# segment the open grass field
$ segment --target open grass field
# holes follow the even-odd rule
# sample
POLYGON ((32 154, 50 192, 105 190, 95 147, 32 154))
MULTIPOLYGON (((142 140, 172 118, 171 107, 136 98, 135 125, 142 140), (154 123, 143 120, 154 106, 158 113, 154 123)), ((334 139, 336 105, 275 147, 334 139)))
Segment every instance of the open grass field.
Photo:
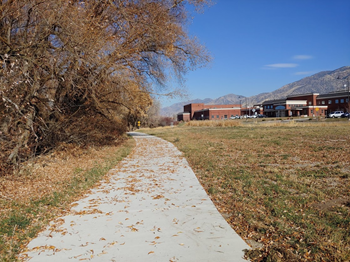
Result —
POLYGON ((209 121, 199 121, 186 125, 170 128, 144 129, 140 131, 161 137, 175 144, 184 154, 200 181, 221 213, 232 227, 254 248, 245 254, 253 261, 350 261, 350 121, 334 121, 302 123, 291 122, 287 123, 247 122, 239 121, 223 124, 214 123, 209 121))
POLYGON ((63 146, 60 150, 33 160, 23 164, 20 172, 10 176, 0 177, 0 262, 16 261, 16 256, 23 246, 54 218, 69 210, 69 205, 80 197, 103 178, 109 170, 115 166, 118 162, 130 153, 135 143, 132 138, 128 139, 123 138, 113 146, 108 146, 96 148, 83 149, 74 147, 70 145, 63 146))

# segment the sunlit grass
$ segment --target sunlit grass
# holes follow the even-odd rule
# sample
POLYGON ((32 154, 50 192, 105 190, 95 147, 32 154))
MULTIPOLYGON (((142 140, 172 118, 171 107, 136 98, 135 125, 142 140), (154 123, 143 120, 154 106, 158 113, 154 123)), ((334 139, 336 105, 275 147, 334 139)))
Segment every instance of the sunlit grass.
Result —
MULTIPOLYGON (((31 200, 21 199, 20 197, 15 200, 8 199, 0 202, 1 211, 0 220, 0 261, 16 261, 16 256, 28 241, 32 238, 54 217, 61 214, 67 210, 70 204, 90 188, 103 178, 103 176, 121 160, 130 153, 135 143, 133 139, 129 139, 114 149, 112 154, 108 154, 104 159, 96 159, 96 164, 91 168, 87 170, 79 167, 72 168, 69 180, 64 182, 58 182, 55 186, 56 190, 49 194, 43 195, 33 195, 31 200)), ((74 166, 71 162, 67 161, 65 164, 74 166)), ((28 177, 36 175, 35 174, 26 174, 28 177)), ((74 158, 69 161, 75 162, 74 158)))
POLYGON ((253 240, 264 245, 264 248, 250 251, 246 254, 254 261, 309 261, 348 261, 350 257, 350 181, 349 177, 350 151, 350 125, 348 121, 326 122, 313 121, 300 123, 293 121, 284 122, 252 121, 241 121, 237 126, 211 126, 203 123, 208 121, 202 121, 202 125, 196 126, 189 125, 164 129, 141 130, 162 137, 173 143, 182 151, 220 212, 237 232, 245 239, 253 240))

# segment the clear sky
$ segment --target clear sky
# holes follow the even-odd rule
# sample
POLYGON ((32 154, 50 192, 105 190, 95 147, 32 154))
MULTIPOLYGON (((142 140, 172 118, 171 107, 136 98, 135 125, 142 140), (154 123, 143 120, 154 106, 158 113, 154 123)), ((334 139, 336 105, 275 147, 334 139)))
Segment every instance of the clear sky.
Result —
MULTIPOLYGON (((199 98, 215 98, 232 93, 249 97, 260 93, 273 91, 287 84, 322 71, 331 70, 350 65, 350 0, 216 0, 216 4, 205 9, 204 13, 194 15, 194 19, 188 26, 189 35, 198 37, 201 44, 206 46, 213 58, 208 67, 189 72, 186 76, 185 88, 189 91, 189 98, 184 100, 199 98)), ((162 106, 168 106, 183 99, 162 99, 162 106)))

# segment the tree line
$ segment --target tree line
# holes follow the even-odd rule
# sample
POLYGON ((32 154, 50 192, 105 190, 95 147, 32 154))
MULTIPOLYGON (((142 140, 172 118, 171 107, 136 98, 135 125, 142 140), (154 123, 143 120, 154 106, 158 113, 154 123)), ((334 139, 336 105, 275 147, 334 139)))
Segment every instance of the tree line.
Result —
POLYGON ((209 59, 207 52, 197 41, 186 32, 186 25, 190 19, 189 7, 199 9, 208 4, 209 0, 22 0, 0 0, 0 174, 31 157, 50 151, 63 142, 84 145, 88 143, 97 143, 102 144, 114 141, 116 137, 126 131, 128 125, 133 125, 146 114, 153 102, 153 95, 166 84, 169 78, 176 78, 180 83, 187 71, 207 63, 209 59))

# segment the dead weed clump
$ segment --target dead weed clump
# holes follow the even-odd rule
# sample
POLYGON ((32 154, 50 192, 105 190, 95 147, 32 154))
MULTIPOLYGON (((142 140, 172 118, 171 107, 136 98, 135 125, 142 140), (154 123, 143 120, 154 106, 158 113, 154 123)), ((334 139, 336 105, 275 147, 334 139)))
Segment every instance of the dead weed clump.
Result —
POLYGON ((350 147, 349 124, 344 122, 339 124, 323 122, 318 124, 300 123, 285 123, 278 125, 251 124, 234 127, 186 126, 165 130, 154 129, 151 133, 171 141, 182 151, 195 172, 199 180, 229 224, 245 239, 254 247, 245 254, 251 261, 350 261, 350 180, 348 168, 350 164, 350 147))
POLYGON ((211 127, 231 127, 240 126, 242 125, 240 121, 234 120, 206 120, 204 121, 191 121, 186 123, 185 126, 202 127, 206 127, 204 126, 211 127))

